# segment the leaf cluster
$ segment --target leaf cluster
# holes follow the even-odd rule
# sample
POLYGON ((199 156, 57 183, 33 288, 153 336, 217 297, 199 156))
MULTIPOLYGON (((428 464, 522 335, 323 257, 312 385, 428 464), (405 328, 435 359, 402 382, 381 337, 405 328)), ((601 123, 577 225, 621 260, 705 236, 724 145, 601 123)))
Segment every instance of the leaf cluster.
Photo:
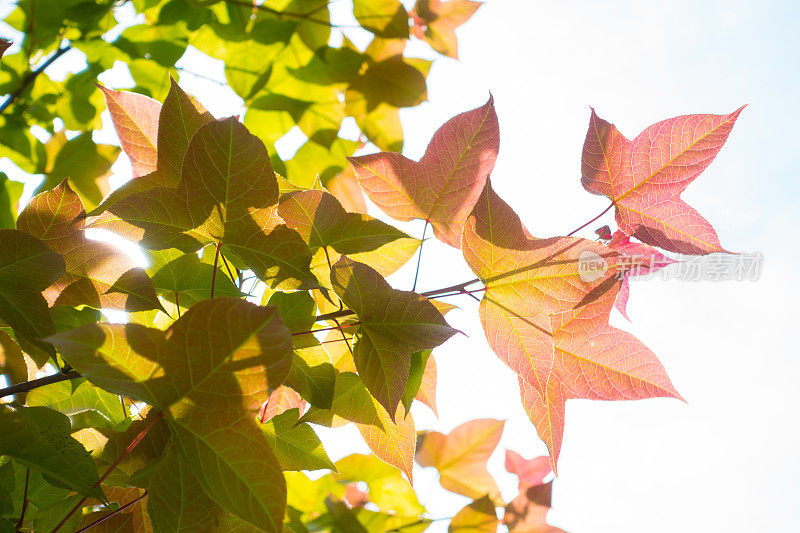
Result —
MULTIPOLYGON (((701 254, 724 252, 711 225, 679 197, 719 152, 741 110, 727 115, 691 115, 662 121, 630 141, 592 111, 582 157, 583 187, 610 199, 619 229, 591 240, 568 235, 537 239, 492 187, 490 177, 500 149, 499 124, 493 101, 450 119, 436 132, 420 162, 390 151, 348 158, 348 186, 323 178, 324 171, 275 159, 269 127, 282 123, 278 116, 216 118, 168 76, 160 100, 140 93, 99 88, 136 177, 93 203, 67 166, 18 214, 10 208, 0 238, 0 371, 12 385, 9 403, 0 405, 0 527, 4 530, 251 531, 424 531, 432 521, 412 488, 414 465, 436 468, 442 488, 473 500, 451 520, 450 531, 496 531, 501 522, 512 532, 559 532, 545 521, 563 435, 565 404, 568 399, 623 400, 679 396, 657 357, 633 335, 609 325, 612 308, 624 311, 631 278, 668 265, 668 253, 701 254), (436 411, 436 349, 458 332, 445 320, 453 296, 474 296, 489 346, 518 376, 522 403, 550 455, 528 460, 507 449, 505 468, 519 478, 519 495, 506 503, 486 466, 502 435, 502 420, 470 420, 447 434, 416 430, 410 409, 415 399, 436 411), (389 218, 424 221, 439 241, 460 251, 476 279, 424 293, 396 289, 384 278, 408 262, 423 243, 385 221, 360 212, 362 190, 389 218), (373 453, 330 461, 316 428, 353 424, 373 453), (88 239, 88 229, 107 229, 138 244, 148 256, 148 267, 139 267, 112 245, 88 239), (111 309, 127 313, 127 323, 110 323, 99 311, 111 309), (57 373, 38 382, 37 374, 49 368, 57 373), (303 473, 325 469, 321 477, 303 473)), ((411 31, 445 53, 455 53, 452 29, 475 11, 472 1, 420 1, 410 17, 397 1, 355 1, 355 19, 377 37, 369 54, 326 45, 331 30, 325 2, 199 3, 190 10, 175 1, 135 3, 152 24, 121 36, 112 44, 130 59, 137 50, 168 70, 184 50, 169 44, 179 28, 187 44, 199 33, 207 55, 224 57, 228 82, 254 110, 258 98, 274 98, 270 112, 288 113, 327 149, 343 141, 309 114, 275 87, 299 85, 305 95, 326 86, 358 97, 367 115, 384 106, 414 105, 405 91, 376 90, 379 80, 398 80, 396 69, 417 69, 398 48, 411 31), (311 43, 318 43, 304 64, 295 61, 311 43)), ((70 36, 77 44, 97 31, 84 13, 109 14, 84 1, 41 19, 28 35, 45 47, 70 36)), ((13 187, 6 187, 2 206, 14 208, 13 187)))

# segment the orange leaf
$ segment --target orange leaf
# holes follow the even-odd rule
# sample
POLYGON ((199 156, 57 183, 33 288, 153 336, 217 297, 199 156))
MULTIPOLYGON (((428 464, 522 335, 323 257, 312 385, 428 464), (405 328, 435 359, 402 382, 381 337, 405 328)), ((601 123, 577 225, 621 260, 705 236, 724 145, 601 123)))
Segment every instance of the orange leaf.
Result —
POLYGON ((655 355, 631 335, 608 325, 608 317, 618 290, 619 255, 602 244, 570 237, 543 239, 528 237, 516 214, 488 187, 467 222, 463 240, 463 253, 469 265, 487 287, 480 305, 480 317, 489 343, 500 358, 519 375, 523 404, 550 452, 554 470, 560 449, 564 420, 564 403, 569 397, 609 400, 637 399, 663 396, 680 398, 655 355))
POLYGON ((108 244, 87 239, 85 235, 85 213, 80 198, 69 186, 66 179, 55 188, 36 195, 17 220, 17 228, 42 240, 49 248, 63 256, 66 266, 66 273, 43 292, 50 305, 87 305, 97 308, 103 307, 134 311, 162 309, 151 281, 143 269, 137 268, 129 258, 108 244))
POLYGON ((447 435, 437 432, 426 433, 415 457, 420 466, 434 466, 439 472, 441 486, 447 490, 472 498, 477 498, 487 494, 495 501, 501 501, 500 493, 495 481, 487 469, 486 463, 499 441, 504 427, 504 421, 489 419, 479 419, 469 421, 457 427, 447 435))
POLYGON ((131 160, 134 177, 138 177, 155 171, 157 167, 157 138, 161 103, 144 95, 130 92, 114 90, 99 86, 104 96, 122 147, 131 160))
POLYGON ((592 110, 589 127, 583 148, 582 165, 582 182, 587 191, 609 197, 616 206, 616 219, 620 228, 626 235, 633 236, 645 243, 683 254, 699 255, 724 251, 712 226, 695 210, 679 198, 684 189, 708 167, 724 144, 744 106, 732 113, 725 115, 685 115, 653 124, 631 141, 626 138, 611 124, 602 119, 592 110))
POLYGON ((448 533, 489 533, 496 532, 499 521, 497 517, 497 513, 493 501, 487 496, 475 500, 460 510, 453 518, 448 528, 448 533))
POLYGON ((494 165, 499 149, 499 128, 492 97, 484 106, 453 117, 436 132, 420 162, 410 160, 399 154, 388 152, 350 158, 362 187, 373 202, 389 215, 399 220, 425 219, 431 223, 437 238, 459 249, 463 224, 477 200, 494 165))

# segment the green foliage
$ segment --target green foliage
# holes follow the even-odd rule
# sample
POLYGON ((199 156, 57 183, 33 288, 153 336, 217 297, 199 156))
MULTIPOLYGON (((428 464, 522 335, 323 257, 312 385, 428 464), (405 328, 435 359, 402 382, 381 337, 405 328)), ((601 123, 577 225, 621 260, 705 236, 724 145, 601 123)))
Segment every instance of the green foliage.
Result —
POLYGON ((610 327, 607 316, 627 298, 627 278, 657 267, 641 258, 660 248, 717 251, 714 229, 686 204, 660 205, 664 195, 676 198, 713 158, 738 115, 680 117, 653 131, 635 169, 607 164, 628 156, 630 141, 593 113, 583 156, 585 188, 611 198, 624 225, 614 239, 534 238, 488 181, 499 150, 499 127, 492 98, 483 106, 456 116, 436 132, 421 162, 405 158, 398 110, 424 101, 431 62, 404 55, 408 38, 422 39, 443 55, 458 55, 454 30, 480 7, 471 0, 419 0, 410 13, 399 0, 354 0, 354 19, 374 38, 364 51, 339 34, 325 0, 137 0, 123 4, 102 0, 21 0, 4 22, 23 34, 15 53, 0 39, 0 89, 9 95, 0 108, 0 151, 20 172, 44 175, 32 200, 20 211, 21 184, 0 173, 0 372, 9 383, 0 410, 0 531, 71 531, 101 528, 116 531, 418 532, 432 523, 412 486, 414 465, 436 467, 442 487, 474 500, 452 519, 450 531, 496 531, 498 506, 510 531, 560 531, 545 524, 552 484, 543 482, 556 464, 562 436, 566 398, 623 399, 678 395, 656 357, 630 334, 610 327), (471 420, 448 433, 417 432, 411 412, 415 399, 436 410, 436 349, 457 332, 443 317, 453 306, 436 299, 485 292, 477 311, 493 350, 518 376, 524 406, 551 455, 527 460, 509 450, 505 468, 519 478, 519 496, 506 503, 486 465, 502 436, 503 420, 471 420), (364 193, 391 218, 425 220, 439 240, 459 250, 478 278, 426 293, 398 290, 383 279, 406 264, 425 242, 367 214, 364 193), (216 118, 179 86, 185 71, 177 65, 188 52, 224 61, 226 83, 245 103, 244 117, 216 118), (354 424, 372 453, 330 461, 317 428, 354 424), (89 238, 91 229, 109 230, 143 247, 149 261, 144 269, 112 245, 89 238), (122 65, 136 83, 131 92, 96 86, 97 77, 122 65), (308 138, 291 158, 282 162, 273 145, 295 126, 308 138), (130 162, 133 179, 110 192, 108 177, 121 150, 130 162), (87 64, 59 82, 44 70, 70 53, 76 65, 81 52, 87 64), (577 253, 593 251, 609 267, 586 282, 577 253), (98 143, 93 134, 108 109, 121 147, 98 143), (358 142, 338 135, 347 116, 361 129, 358 142), (388 152, 352 157, 368 141, 388 152), (125 311, 126 321, 111 324, 100 310, 125 311), (635 174, 657 167, 680 179, 635 174), (137 12, 137 25, 125 25, 123 8, 137 12), (670 131, 692 131, 697 138, 670 138, 670 131), (703 150, 703 164, 686 155, 703 150), (326 470, 312 480, 304 470, 326 470), (628 197, 634 187, 650 193, 628 197))

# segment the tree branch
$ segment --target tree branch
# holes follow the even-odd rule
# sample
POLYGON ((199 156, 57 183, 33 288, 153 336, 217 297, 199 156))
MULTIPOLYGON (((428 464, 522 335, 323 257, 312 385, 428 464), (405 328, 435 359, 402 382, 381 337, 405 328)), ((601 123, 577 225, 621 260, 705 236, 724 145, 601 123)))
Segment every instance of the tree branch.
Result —
POLYGON ((31 390, 47 385, 67 380, 77 379, 82 377, 77 371, 67 371, 13 385, 0 390, 0 398, 16 394, 28 392, 31 390))
POLYGON ((72 48, 71 44, 66 45, 61 47, 37 69, 28 73, 23 79, 19 87, 9 95, 0 107, 0 113, 3 113, 10 105, 14 103, 17 99, 35 80, 42 72, 56 61, 60 57, 72 48))

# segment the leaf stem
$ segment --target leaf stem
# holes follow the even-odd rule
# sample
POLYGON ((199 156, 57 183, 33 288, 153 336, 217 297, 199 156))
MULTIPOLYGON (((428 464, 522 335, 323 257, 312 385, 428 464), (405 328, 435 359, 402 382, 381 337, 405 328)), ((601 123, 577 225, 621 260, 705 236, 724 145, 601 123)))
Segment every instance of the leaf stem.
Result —
MULTIPOLYGON (((122 461, 141 441, 158 421, 163 417, 164 411, 159 411, 148 424, 127 447, 124 451, 108 468, 105 472, 93 486, 93 488, 98 488, 108 476, 122 461)), ((83 504, 88 499, 85 495, 69 512, 53 530, 52 533, 56 533, 83 504)))
POLYGON ((216 246, 215 257, 213 267, 211 284, 210 293, 210 298, 213 299, 214 295, 215 284, 218 264, 220 254, 220 250, 221 242, 217 241, 216 246))
MULTIPOLYGON (((359 322, 353 323, 328 327, 297 332, 290 334, 294 336, 306 334, 310 334, 327 331, 336 330, 349 327, 354 327, 360 324, 359 322)), ((336 318, 332 318, 329 320, 336 320, 336 318)))
POLYGON ((27 497, 29 485, 29 481, 30 469, 26 468, 25 484, 24 487, 22 504, 20 516, 15 528, 15 531, 21 531, 23 525, 26 512, 28 504, 28 499, 27 497))
POLYGON ((56 61, 60 57, 72 48, 71 44, 61 45, 40 67, 35 70, 30 72, 25 76, 17 89, 9 95, 0 107, 0 113, 3 113, 10 105, 14 103, 19 96, 25 91, 42 72, 56 61))
POLYGON ((571 236, 597 220, 600 218, 617 204, 612 202, 609 206, 598 215, 579 227, 567 234, 567 236, 571 236))
POLYGON ((24 393, 36 388, 55 383, 67 380, 76 379, 82 377, 77 371, 67 371, 20 383, 10 386, 0 390, 0 398, 20 393, 24 393))
POLYGON ((220 254, 227 272, 232 282, 233 282, 234 279, 238 279, 238 277, 234 277, 233 273, 226 259, 223 254, 220 254))
POLYGON ((418 259, 412 288, 412 292, 416 290, 416 287, 421 264, 422 253, 426 235, 427 230, 430 223, 426 219, 422 234, 420 246, 418 252, 418 259))
POLYGON ((123 506, 118 508, 106 515, 91 523, 77 531, 76 533, 81 533, 95 526, 117 514, 123 511, 127 508, 137 503, 147 496, 148 492, 146 489, 140 496, 129 502, 123 506))

